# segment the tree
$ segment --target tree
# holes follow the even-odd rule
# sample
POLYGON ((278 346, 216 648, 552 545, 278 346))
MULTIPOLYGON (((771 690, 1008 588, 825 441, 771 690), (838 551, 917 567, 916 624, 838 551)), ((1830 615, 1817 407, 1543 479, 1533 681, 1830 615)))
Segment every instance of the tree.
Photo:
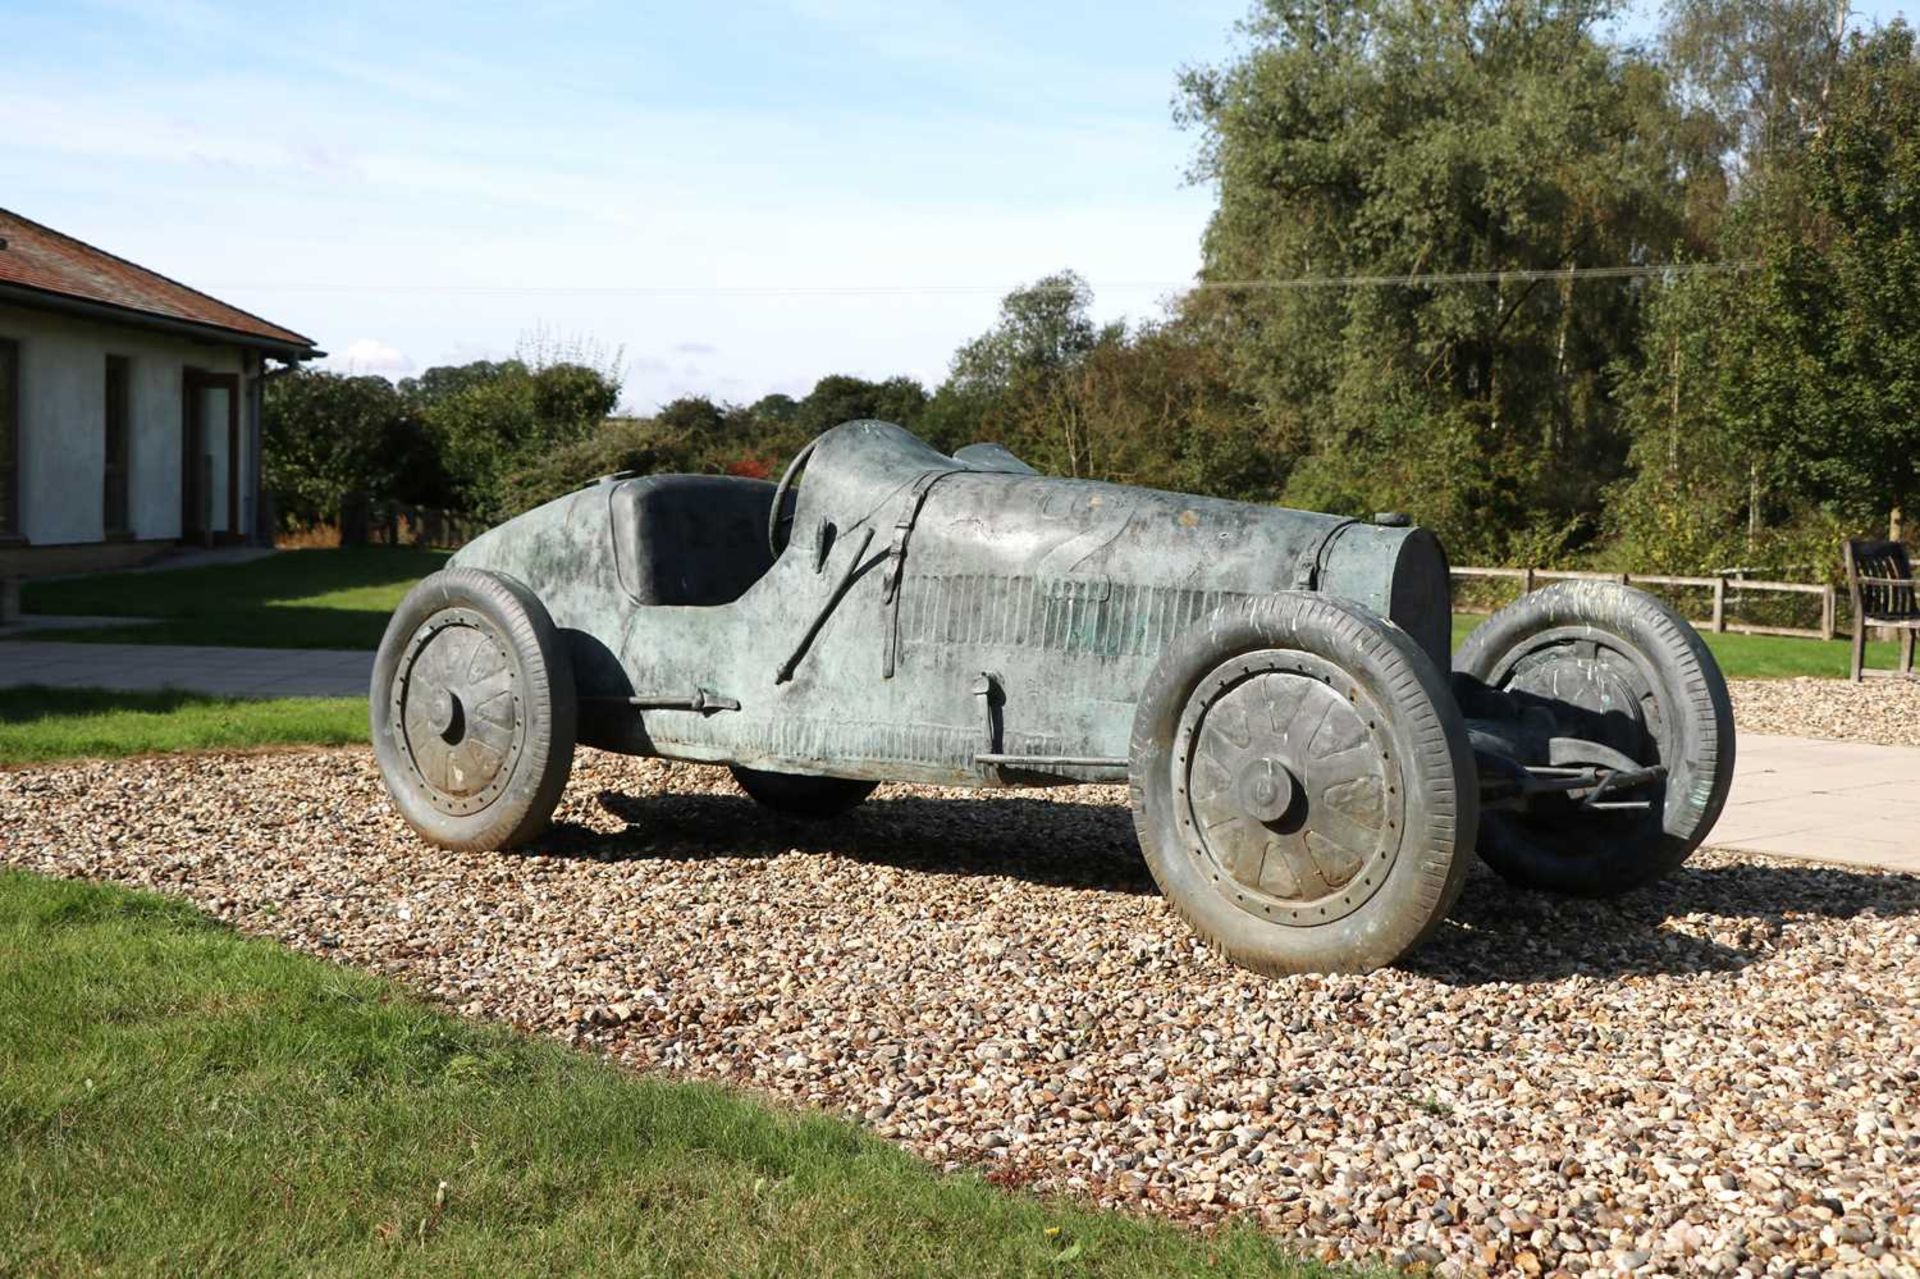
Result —
POLYGON ((1799 308, 1795 333, 1815 346, 1829 371, 1820 415, 1800 420, 1796 452, 1807 458, 1807 480, 1830 503, 1844 503, 1855 517, 1911 509, 1920 497, 1920 71, 1912 29, 1898 22, 1868 38, 1855 38, 1836 76, 1825 128, 1811 145, 1808 191, 1817 222, 1806 250, 1784 265, 1812 277, 1790 299, 1799 308))
POLYGON ((1623 471, 1626 449, 1607 372, 1638 343, 1640 292, 1616 280, 1577 282, 1541 273, 1660 260, 1690 248, 1686 173, 1712 165, 1692 151, 1659 67, 1594 35, 1605 8, 1578 0, 1362 0, 1346 6, 1300 6, 1263 0, 1245 27, 1252 48, 1236 62, 1183 77, 1182 117, 1203 132, 1196 177, 1218 184, 1220 198, 1205 238, 1202 311, 1229 342, 1235 385, 1260 407, 1270 441, 1299 455, 1288 476, 1289 501, 1359 514, 1386 508, 1409 510, 1445 533, 1457 555, 1552 557, 1593 537, 1602 489, 1623 471), (1295 281, 1464 274, 1454 283, 1297 286, 1295 281))
POLYGON ((1095 347, 1100 335, 1091 318, 1092 291, 1083 278, 1068 269, 1006 294, 1000 305, 998 322, 988 332, 962 346, 952 359, 951 382, 962 393, 991 395, 1012 390, 1024 383, 1064 372, 1095 347))
POLYGON ((1822 127, 1833 76, 1840 56, 1848 6, 1845 0, 1670 0, 1660 42, 1682 98, 1702 109, 1701 116, 1717 122, 1720 148, 1732 154, 1739 173, 1763 172, 1770 157, 1794 154, 1822 127))
POLYGON ((936 437, 944 447, 954 447, 970 438, 995 437, 1043 468, 1075 476, 1096 473, 1081 404, 1073 393, 1073 378, 1091 352, 1103 343, 1122 340, 1120 327, 1099 328, 1091 318, 1092 292, 1083 278, 1071 271, 1062 271, 1011 292, 1003 298, 995 326, 961 347, 953 357, 950 378, 929 406, 928 416, 936 437))
POLYGON ((506 479, 507 508, 521 512, 564 495, 599 477, 621 472, 650 473, 691 469, 685 465, 685 440, 655 419, 612 417, 586 436, 529 459, 506 479))
POLYGON ((1723 253, 1758 259, 1750 270, 1670 283, 1655 300, 1645 360, 1624 374, 1622 384, 1634 438, 1632 479, 1615 490, 1610 521, 1637 560, 1677 568, 1708 568, 1707 560, 1771 563, 1831 562, 1836 531, 1876 524, 1920 502, 1920 150, 1920 78, 1911 30, 1898 25, 1850 43, 1834 70, 1822 126, 1768 157, 1765 181, 1750 185, 1726 224, 1723 253))
POLYGON ((807 439, 846 421, 866 419, 887 421, 912 428, 928 404, 928 394, 918 381, 904 376, 876 382, 849 375, 830 375, 820 379, 806 398, 798 403, 791 421, 807 439))
POLYGON ((566 363, 533 368, 518 360, 433 369, 401 384, 400 391, 424 424, 448 476, 455 505, 485 518, 514 514, 511 477, 537 459, 588 438, 612 412, 618 401, 619 382, 610 372, 566 363))
POLYGON ((281 528, 291 530, 335 521, 342 494, 351 491, 415 502, 437 503, 446 497, 445 477, 420 422, 391 383, 377 376, 354 377, 303 368, 268 381, 263 406, 263 477, 281 528))
POLYGON ((1290 457, 1269 434, 1253 402, 1232 387, 1226 345, 1189 316, 1179 315, 1098 344, 1084 357, 1067 388, 1085 424, 1089 455, 1098 461, 1097 477, 1173 490, 1259 501, 1274 501, 1284 488, 1290 457))

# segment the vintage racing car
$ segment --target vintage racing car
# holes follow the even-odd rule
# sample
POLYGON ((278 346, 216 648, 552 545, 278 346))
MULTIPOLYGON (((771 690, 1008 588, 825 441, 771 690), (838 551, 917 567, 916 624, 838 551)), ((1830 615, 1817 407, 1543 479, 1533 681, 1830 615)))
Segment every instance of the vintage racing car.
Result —
POLYGON ((941 453, 895 425, 864 420, 834 428, 806 447, 779 482, 692 475, 610 476, 489 530, 406 596, 385 632, 370 690, 374 749, 397 807, 424 839, 455 849, 505 848, 538 839, 565 787, 577 741, 612 751, 728 764, 748 796, 779 810, 824 817, 852 808, 881 780, 984 786, 1128 782, 1141 847, 1163 892, 1197 932, 1235 961, 1261 971, 1363 970, 1397 961, 1438 926, 1459 891, 1472 849, 1515 882, 1587 896, 1623 892, 1677 868, 1718 817, 1731 779, 1734 745, 1727 688, 1698 634, 1658 599, 1608 581, 1565 582, 1522 597, 1474 631, 1451 663, 1449 566, 1435 537, 1396 516, 1368 521, 1038 474, 996 444, 941 453))

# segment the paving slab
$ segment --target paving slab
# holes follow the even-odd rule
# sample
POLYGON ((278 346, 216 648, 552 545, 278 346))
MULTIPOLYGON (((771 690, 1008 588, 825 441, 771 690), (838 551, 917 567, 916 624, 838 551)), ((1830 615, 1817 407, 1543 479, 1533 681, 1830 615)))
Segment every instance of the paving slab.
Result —
POLYGON ((287 697, 298 696, 365 697, 370 681, 374 656, 371 652, 124 644, 76 644, 26 640, 0 642, 0 687, 39 685, 66 688, 88 687, 135 691, 170 689, 226 696, 287 697))
POLYGON ((1735 777, 1728 803, 1707 842, 1711 846, 1799 858, 1881 867, 1920 874, 1920 748, 1828 741, 1790 736, 1743 734, 1738 738, 1735 777))

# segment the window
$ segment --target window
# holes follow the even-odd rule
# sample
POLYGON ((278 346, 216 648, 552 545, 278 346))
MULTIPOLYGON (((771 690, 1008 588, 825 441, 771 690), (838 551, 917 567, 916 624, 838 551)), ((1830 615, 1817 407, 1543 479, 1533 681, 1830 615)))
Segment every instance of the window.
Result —
POLYGON ((20 407, 18 343, 0 337, 0 537, 18 536, 22 530, 19 475, 20 455, 20 407))
POLYGON ((129 502, 130 451, 129 406, 129 362, 125 357, 107 356, 106 363, 103 518, 104 532, 110 536, 130 533, 129 502))

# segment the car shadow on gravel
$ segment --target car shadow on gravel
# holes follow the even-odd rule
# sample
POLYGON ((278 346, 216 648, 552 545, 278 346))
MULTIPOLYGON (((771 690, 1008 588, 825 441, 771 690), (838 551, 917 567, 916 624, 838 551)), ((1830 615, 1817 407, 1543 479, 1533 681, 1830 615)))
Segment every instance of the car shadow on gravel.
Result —
POLYGON ((722 794, 630 795, 609 791, 597 797, 602 811, 629 824, 623 831, 611 832, 557 822, 541 845, 543 854, 605 860, 773 857, 795 851, 830 853, 870 863, 932 873, 1010 877, 1042 885, 1140 895, 1158 892, 1136 844, 1130 812, 1123 806, 1060 802, 1041 798, 995 797, 951 800, 910 797, 871 800, 844 816, 824 821, 776 815, 743 797, 722 794))
MULTIPOLYGON (((1766 960, 1793 919, 1848 918, 1870 912, 1884 916, 1920 916, 1920 877, 1812 864, 1744 861, 1730 864, 1687 866, 1664 881, 1613 900, 1570 899, 1511 886, 1476 861, 1457 905, 1433 937, 1405 962, 1407 969, 1453 985, 1556 980, 1577 975, 1608 976, 1730 972, 1766 960)), ((1024 797, 875 799, 840 818, 818 821, 776 815, 743 797, 715 793, 634 795, 605 790, 597 797, 601 811, 627 824, 616 832, 563 823, 553 827, 540 852, 602 861, 773 857, 796 851, 824 853, 926 873, 1012 878, 1040 885, 1136 895, 1158 892, 1141 856, 1127 807, 1024 797)))
POLYGON ((1596 901, 1565 898, 1513 887, 1477 864, 1455 908, 1435 936, 1407 962, 1410 969, 1452 984, 1546 981, 1578 975, 1605 976, 1728 972, 1766 961, 1796 919, 1846 919, 1869 913, 1885 917, 1920 916, 1920 877, 1810 864, 1744 862, 1685 867, 1662 882, 1615 899, 1596 901))

